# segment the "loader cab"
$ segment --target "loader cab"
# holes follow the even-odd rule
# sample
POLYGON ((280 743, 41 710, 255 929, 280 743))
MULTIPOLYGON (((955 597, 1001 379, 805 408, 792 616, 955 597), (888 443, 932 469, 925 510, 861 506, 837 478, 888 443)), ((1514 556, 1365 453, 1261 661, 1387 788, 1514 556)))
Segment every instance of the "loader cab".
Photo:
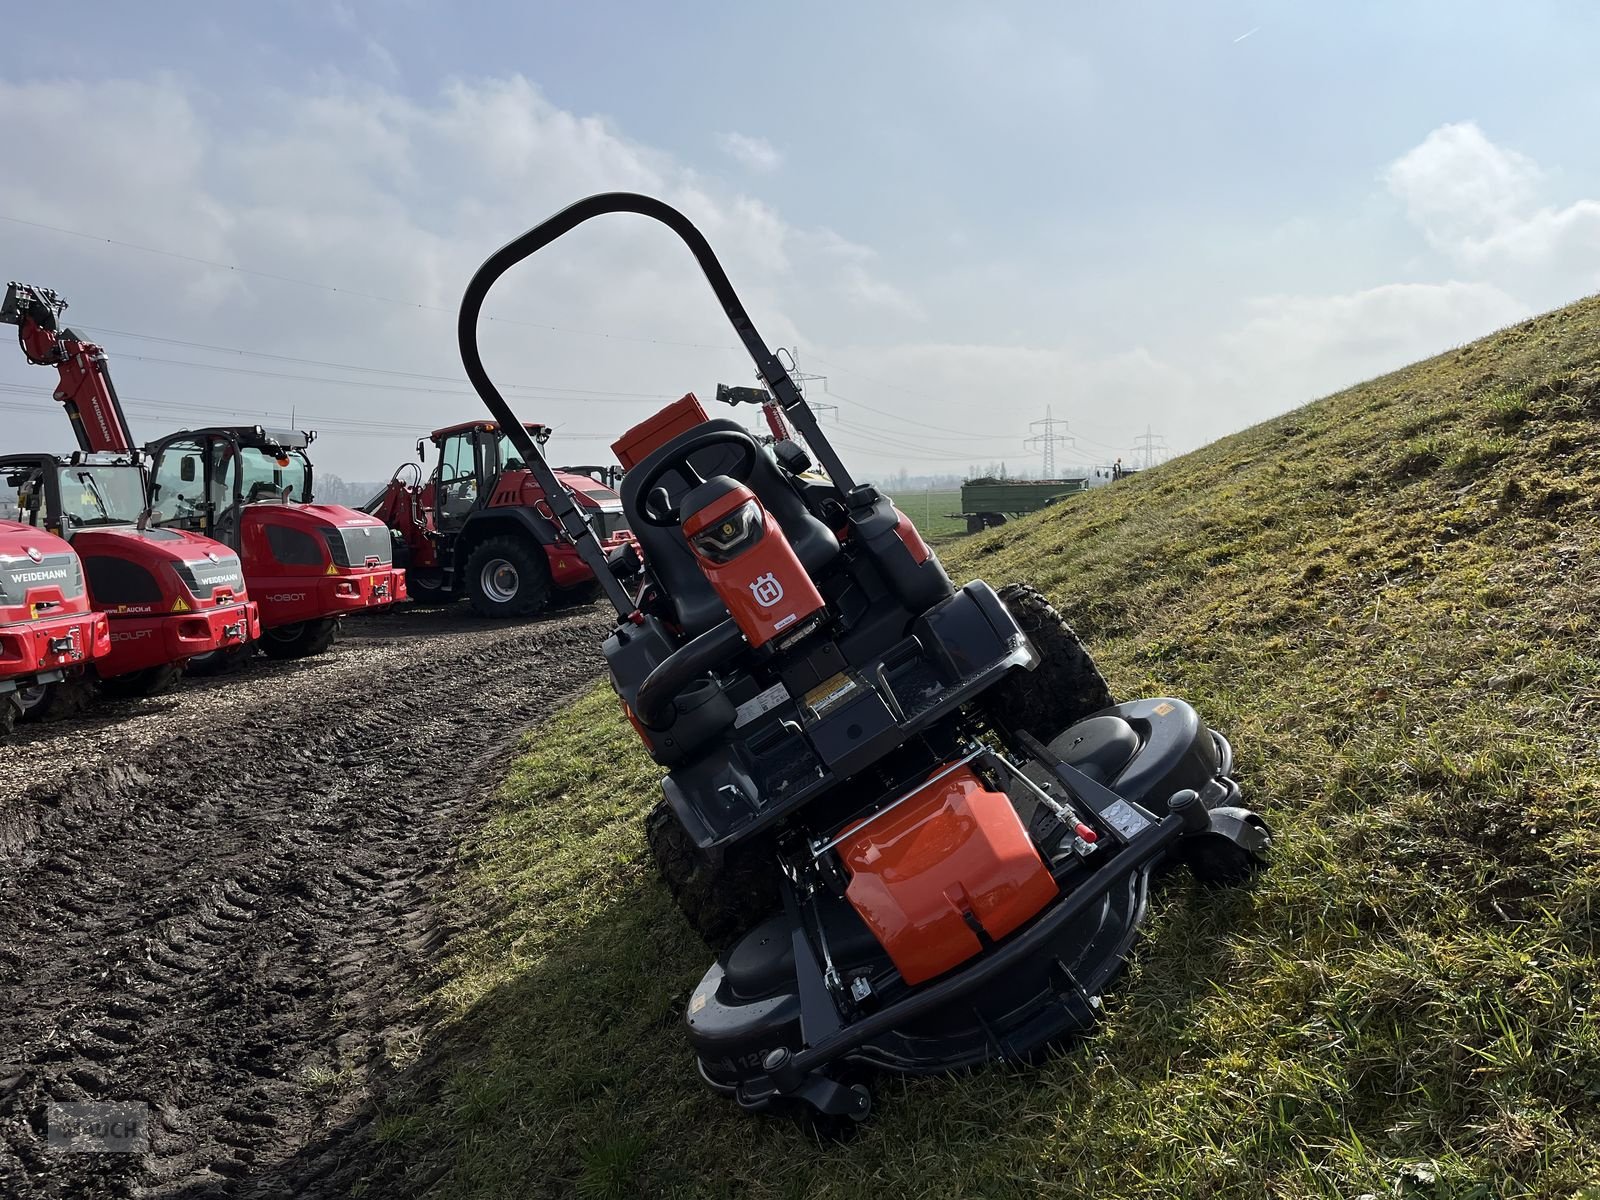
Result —
POLYGON ((312 436, 304 432, 272 431, 256 426, 185 431, 148 447, 151 458, 150 525, 187 530, 209 536, 238 550, 242 511, 246 505, 267 502, 310 502, 313 469, 304 451, 312 436))
POLYGON ((6 512, 20 523, 43 529, 69 541, 79 530, 135 525, 145 507, 145 478, 142 466, 124 456, 78 453, 66 458, 49 455, 15 455, 0 457, 0 477, 16 496, 6 512))
MULTIPOLYGON (((433 514, 436 529, 444 533, 460 532, 474 511, 487 506, 501 473, 525 469, 521 454, 495 423, 475 422, 436 431, 431 438, 439 450, 438 462, 433 475, 433 514)), ((550 435, 550 427, 529 423, 524 428, 542 445, 550 435)))

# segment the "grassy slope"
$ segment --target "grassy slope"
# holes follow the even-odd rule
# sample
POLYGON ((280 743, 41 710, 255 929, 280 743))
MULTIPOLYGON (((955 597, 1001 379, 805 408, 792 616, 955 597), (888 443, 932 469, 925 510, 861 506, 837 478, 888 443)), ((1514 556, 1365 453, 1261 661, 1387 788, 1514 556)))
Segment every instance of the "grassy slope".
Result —
POLYGON ((953 575, 1043 584, 1091 642, 1118 692, 1185 694, 1234 740, 1247 793, 1280 833, 1276 865, 1254 893, 1204 894, 1180 877, 1160 895, 1132 972, 1110 999, 1104 1028, 1041 1068, 884 1086, 876 1119, 852 1145, 818 1151, 785 1122, 744 1119, 698 1085, 679 1028, 680 1006, 707 960, 652 882, 638 827, 656 776, 604 695, 591 696, 531 739, 498 816, 470 849, 460 934, 437 983, 447 1024, 379 1127, 396 1167, 435 1173, 440 1194, 851 1196, 863 1194, 1174 1196, 1571 1196, 1600 1178, 1600 1029, 1595 1018, 1595 908, 1600 895, 1596 539, 1600 498, 1600 301, 1589 301, 1293 412, 1073 505, 964 542, 948 555, 953 575))

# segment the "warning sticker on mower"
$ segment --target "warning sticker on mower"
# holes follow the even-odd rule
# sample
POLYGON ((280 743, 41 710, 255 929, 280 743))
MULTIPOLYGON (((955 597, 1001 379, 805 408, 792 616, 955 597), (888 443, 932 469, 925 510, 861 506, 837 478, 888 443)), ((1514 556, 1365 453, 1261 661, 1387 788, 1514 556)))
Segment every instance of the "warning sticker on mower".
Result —
POLYGON ((1099 815, 1117 830, 1123 837, 1131 839, 1151 823, 1133 809, 1126 801, 1120 799, 1101 811, 1099 815))
POLYGON ((741 727, 774 708, 788 699, 788 693, 780 682, 772 686, 739 706, 736 711, 735 727, 741 727))
POLYGON ((846 673, 842 672, 831 677, 809 691, 805 698, 805 703, 815 717, 820 718, 826 715, 830 710, 850 697, 860 688, 859 684, 846 673))

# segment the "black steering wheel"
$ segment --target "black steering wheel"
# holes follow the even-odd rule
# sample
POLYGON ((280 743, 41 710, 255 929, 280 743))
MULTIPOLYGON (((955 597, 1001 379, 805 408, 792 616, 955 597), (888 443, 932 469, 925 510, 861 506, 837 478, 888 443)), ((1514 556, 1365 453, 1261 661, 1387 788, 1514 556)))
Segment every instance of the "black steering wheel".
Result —
POLYGON ((751 436, 742 430, 719 429, 705 432, 693 437, 668 457, 649 469, 637 489, 639 517, 647 524, 660 528, 677 528, 681 523, 681 516, 675 508, 659 505, 652 494, 662 477, 675 470, 694 488, 707 481, 689 460, 691 455, 717 445, 727 444, 738 446, 743 453, 731 468, 717 472, 741 483, 748 483, 753 473, 760 448, 751 436))

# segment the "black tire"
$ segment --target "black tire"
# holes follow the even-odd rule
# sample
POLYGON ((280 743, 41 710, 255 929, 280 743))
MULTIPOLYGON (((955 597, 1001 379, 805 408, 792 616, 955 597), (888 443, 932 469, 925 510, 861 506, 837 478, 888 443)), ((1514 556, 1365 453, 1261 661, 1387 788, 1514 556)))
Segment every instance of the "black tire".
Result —
POLYGON ((460 592, 445 589, 443 573, 436 568, 406 568, 406 584, 409 598, 418 605, 431 607, 447 605, 460 599, 460 592))
POLYGON ((739 937, 778 909, 780 902, 776 880, 777 866, 763 840, 739 846, 725 854, 720 870, 713 871, 698 851, 664 799, 658 800, 645 819, 645 837, 662 879, 681 914, 711 950, 719 954, 731 946, 739 937))
POLYGON ((20 688, 13 694, 21 709, 19 720, 29 722, 63 719, 81 712, 92 704, 96 695, 96 683, 83 674, 51 683, 20 688))
POLYGON ((4 742, 11 734, 20 716, 20 710, 14 692, 0 693, 0 742, 4 742))
POLYGON ((264 628, 259 644, 265 655, 275 659, 299 659, 323 653, 330 647, 336 635, 338 620, 334 616, 271 628, 264 628))
POLYGON ((465 589, 475 612, 482 616, 498 618, 518 618, 535 616, 547 605, 552 588, 551 574, 544 548, 531 540, 508 536, 486 538, 472 550, 467 559, 465 570, 465 589))
POLYGON ((246 667, 258 648, 256 642, 248 642, 240 646, 215 651, 190 659, 184 673, 194 677, 216 677, 236 673, 246 667))
POLYGON ((601 589, 599 582, 594 579, 571 587, 554 589, 551 594, 549 604, 552 609, 575 609, 593 604, 600 597, 601 589))
POLYGON ((162 664, 109 679, 100 679, 101 694, 114 698, 133 698, 157 695, 171 690, 176 687, 183 673, 183 666, 179 664, 162 664))
POLYGON ((1010 731, 1026 731, 1045 743, 1079 720, 1116 703, 1107 682, 1073 629, 1042 593, 1027 584, 1014 584, 1001 588, 998 595, 1034 645, 1042 660, 1032 672, 1016 670, 984 695, 983 704, 992 719, 1010 731))

